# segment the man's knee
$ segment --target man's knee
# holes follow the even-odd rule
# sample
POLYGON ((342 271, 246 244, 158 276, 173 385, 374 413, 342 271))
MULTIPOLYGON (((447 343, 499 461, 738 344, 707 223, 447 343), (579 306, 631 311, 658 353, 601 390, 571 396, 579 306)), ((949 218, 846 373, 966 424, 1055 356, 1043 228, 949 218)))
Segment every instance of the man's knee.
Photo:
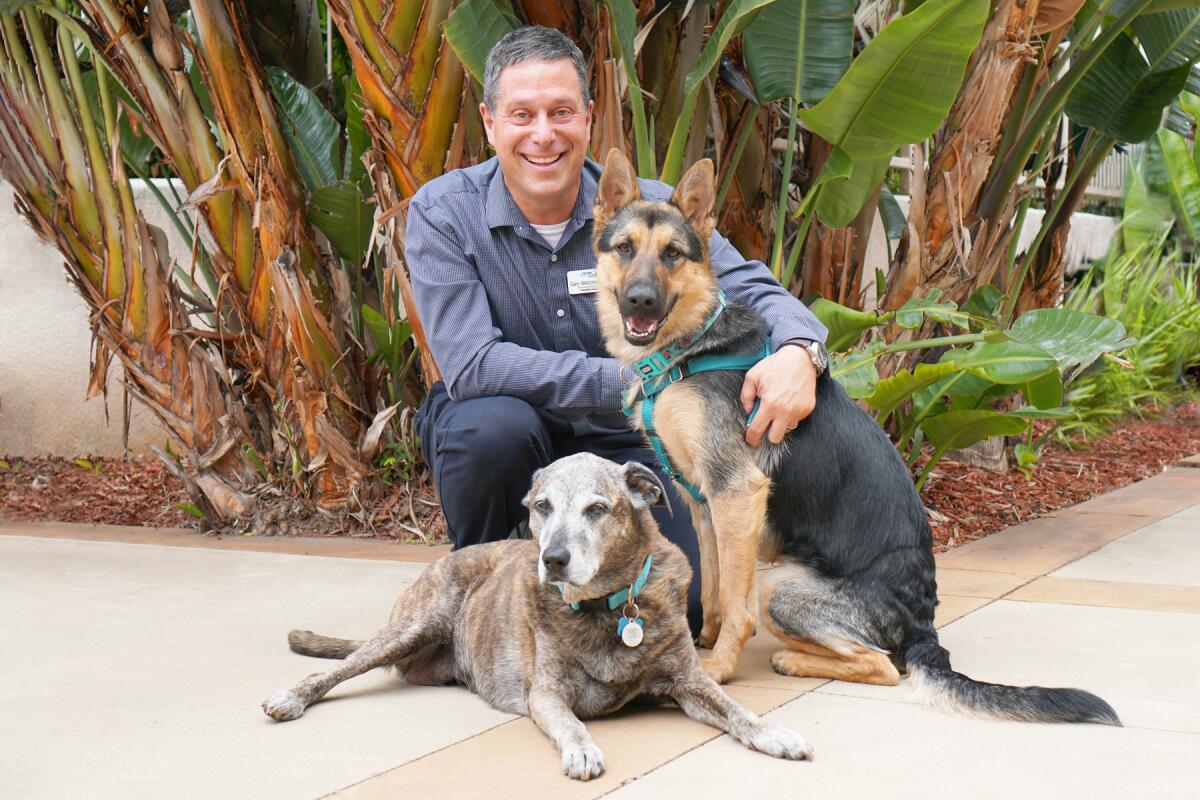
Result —
POLYGON ((531 470, 545 464, 549 454, 549 438, 538 412, 524 400, 507 396, 493 396, 454 401, 444 396, 432 398, 418 425, 427 457, 437 468, 448 465, 455 471, 467 467, 481 478, 487 477, 497 469, 531 470))

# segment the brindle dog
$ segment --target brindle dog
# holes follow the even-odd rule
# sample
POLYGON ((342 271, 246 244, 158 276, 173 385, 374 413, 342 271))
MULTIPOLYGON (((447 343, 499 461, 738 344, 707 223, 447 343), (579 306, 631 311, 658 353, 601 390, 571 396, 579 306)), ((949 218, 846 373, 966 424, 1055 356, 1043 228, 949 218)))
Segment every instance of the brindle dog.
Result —
MULTIPOLYGON (((1089 721, 1120 724, 1113 709, 1098 697, 1076 689, 1019 688, 979 683, 954 671, 933 627, 936 587, 929 524, 905 465, 880 427, 824 372, 817 381, 815 411, 777 446, 765 440, 755 449, 745 442, 746 416, 739 399, 744 373, 730 369, 691 373, 681 368, 681 378, 656 395, 652 423, 676 469, 703 493, 704 503, 688 498, 700 541, 704 614, 700 645, 715 647, 704 668, 719 682, 731 677, 755 624, 754 601, 756 555, 785 563, 760 583, 759 604, 762 622, 788 647, 773 655, 772 666, 782 674, 892 685, 909 669, 927 690, 926 699, 982 716, 1043 721, 1089 721)), ((714 180, 712 161, 701 160, 684 175, 669 202, 644 202, 631 163, 615 149, 609 155, 595 201, 594 245, 598 256, 598 314, 609 351, 629 368, 656 351, 671 368, 696 355, 757 354, 769 338, 763 319, 735 301, 718 314, 719 286, 709 263, 714 180)), ((645 390, 640 379, 630 388, 631 418, 641 429, 645 390)))
POLYGON ((603 756, 580 720, 610 714, 638 697, 673 699, 691 718, 724 730, 749 748, 783 759, 812 759, 812 748, 796 733, 763 720, 731 700, 700 666, 684 613, 691 570, 683 553, 661 535, 649 509, 666 501, 663 487, 653 472, 636 462, 621 466, 587 453, 561 459, 536 473, 526 499, 534 540, 511 540, 469 547, 437 560, 396 600, 388 626, 366 642, 335 639, 300 630, 289 633, 291 650, 305 655, 345 659, 344 664, 327 673, 313 675, 264 701, 263 710, 277 721, 295 719, 340 682, 377 667, 394 666, 409 683, 429 685, 459 683, 473 690, 498 710, 530 716, 561 752, 563 773, 585 781, 604 772, 603 756), (596 602, 636 583, 649 555, 648 579, 635 596, 636 609, 596 602), (627 646, 618 635, 619 619, 640 614, 645 635, 638 646, 627 646))

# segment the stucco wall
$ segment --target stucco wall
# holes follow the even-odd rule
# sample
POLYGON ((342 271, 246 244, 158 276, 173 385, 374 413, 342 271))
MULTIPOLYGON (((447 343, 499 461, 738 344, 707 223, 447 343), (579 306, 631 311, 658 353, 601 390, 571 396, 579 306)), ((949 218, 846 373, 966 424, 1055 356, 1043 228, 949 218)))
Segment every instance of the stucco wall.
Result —
MULTIPOLYGON (((109 371, 108 422, 103 396, 84 401, 89 378, 90 328, 87 306, 67 279, 58 250, 40 239, 16 211, 12 187, 0 181, 0 455, 15 456, 57 455, 71 457, 82 455, 122 455, 122 407, 121 368, 115 361, 109 371)), ((143 451, 148 443, 161 444, 167 437, 154 416, 133 402, 129 444, 133 452, 143 451)), ((173 256, 186 252, 163 212, 145 187, 137 186, 134 196, 150 222, 167 231, 173 256)))

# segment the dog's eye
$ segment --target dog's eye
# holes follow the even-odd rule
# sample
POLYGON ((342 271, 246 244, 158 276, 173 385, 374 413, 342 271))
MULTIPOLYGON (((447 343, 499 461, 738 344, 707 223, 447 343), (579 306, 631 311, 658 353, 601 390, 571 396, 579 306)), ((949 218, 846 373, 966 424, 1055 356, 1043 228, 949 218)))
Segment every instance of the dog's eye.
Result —
POLYGON ((541 514, 548 514, 552 509, 551 503, 547 500, 543 498, 538 500, 534 503, 534 510, 541 514))
POLYGON ((632 249, 631 245, 627 242, 621 242, 616 245, 616 249, 622 254, 627 255, 631 253, 632 249))
POLYGON ((674 259, 678 258, 681 254, 677 248, 673 247, 668 247, 665 252, 665 256, 670 259, 674 259))
POLYGON ((598 517, 608 513, 611 509, 606 504, 597 502, 591 504, 585 509, 585 513, 590 517, 598 517))

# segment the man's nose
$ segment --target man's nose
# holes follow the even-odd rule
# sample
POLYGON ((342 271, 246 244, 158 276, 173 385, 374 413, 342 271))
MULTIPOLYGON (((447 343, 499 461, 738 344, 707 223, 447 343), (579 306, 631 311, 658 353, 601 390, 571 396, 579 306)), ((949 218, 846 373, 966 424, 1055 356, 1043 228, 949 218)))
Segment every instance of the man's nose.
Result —
POLYGON ((555 135, 554 128, 547 113, 539 113, 535 118, 533 130, 533 138, 535 142, 540 143, 548 142, 552 141, 555 135))

